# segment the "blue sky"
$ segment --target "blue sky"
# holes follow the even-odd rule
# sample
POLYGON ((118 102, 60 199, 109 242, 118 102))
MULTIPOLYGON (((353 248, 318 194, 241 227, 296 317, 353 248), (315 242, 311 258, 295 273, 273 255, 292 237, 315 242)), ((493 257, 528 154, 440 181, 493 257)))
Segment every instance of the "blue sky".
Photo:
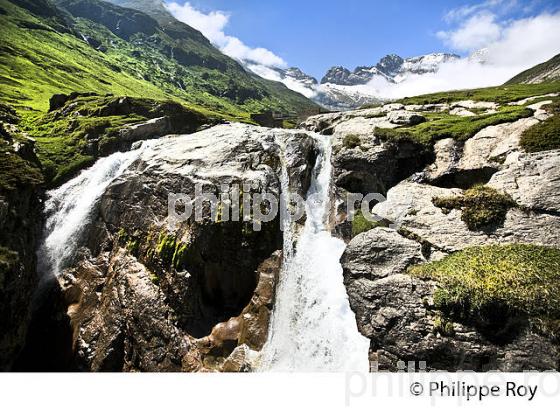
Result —
MULTIPOLYGON (((548 0, 516 1, 512 0, 490 0, 475 2, 453 0, 417 1, 406 0, 394 1, 356 0, 337 1, 331 0, 189 0, 174 0, 180 5, 187 3, 193 8, 209 16, 223 15, 227 17, 227 22, 223 24, 223 33, 238 39, 250 48, 261 47, 271 51, 290 66, 296 66, 320 79, 327 69, 334 65, 341 65, 351 68, 360 65, 374 64, 386 54, 396 53, 404 57, 439 51, 454 52, 463 55, 468 54, 470 43, 465 45, 452 36, 472 17, 483 16, 476 29, 483 38, 474 44, 483 44, 486 36, 492 39, 496 35, 491 27, 487 27, 490 19, 496 26, 505 26, 513 21, 546 13, 556 13, 560 8, 560 0, 548 0)), ((468 41, 472 43, 472 33, 467 33, 468 41)))

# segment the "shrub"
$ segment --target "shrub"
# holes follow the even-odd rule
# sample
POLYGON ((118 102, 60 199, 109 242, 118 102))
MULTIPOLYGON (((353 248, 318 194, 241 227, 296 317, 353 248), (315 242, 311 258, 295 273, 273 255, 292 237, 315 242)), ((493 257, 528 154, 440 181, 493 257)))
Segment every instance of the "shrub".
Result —
POLYGON ((361 141, 359 136, 354 134, 349 134, 344 137, 343 142, 343 146, 350 149, 358 147, 361 145, 361 141))
POLYGON ((502 225, 509 210, 517 205, 510 196, 499 192, 492 188, 482 185, 478 185, 464 192, 463 196, 453 197, 436 197, 432 199, 433 204, 447 212, 453 209, 458 209, 462 210, 461 220, 467 225, 468 229, 473 231, 495 226, 502 225))
POLYGON ((438 316, 434 319, 433 330, 433 334, 439 334, 443 336, 452 336, 455 334, 453 322, 448 320, 442 316, 438 316))

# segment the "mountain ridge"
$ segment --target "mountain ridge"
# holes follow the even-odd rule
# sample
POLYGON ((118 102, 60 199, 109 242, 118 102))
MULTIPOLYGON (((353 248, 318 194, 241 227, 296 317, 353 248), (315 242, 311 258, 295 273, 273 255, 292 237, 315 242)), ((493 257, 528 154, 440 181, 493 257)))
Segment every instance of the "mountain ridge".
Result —
POLYGON ((245 121, 250 121, 250 114, 266 111, 277 111, 292 115, 309 110, 318 111, 316 104, 282 84, 265 80, 246 70, 236 61, 220 52, 198 31, 178 21, 164 11, 156 9, 153 17, 141 11, 98 0, 36 0, 0 0, 0 6, 5 12, 0 14, 4 40, 0 52, 0 81, 3 86, 0 92, 0 100, 22 109, 46 111, 50 96, 57 93, 86 92, 110 93, 163 100, 172 99, 209 115, 245 121))

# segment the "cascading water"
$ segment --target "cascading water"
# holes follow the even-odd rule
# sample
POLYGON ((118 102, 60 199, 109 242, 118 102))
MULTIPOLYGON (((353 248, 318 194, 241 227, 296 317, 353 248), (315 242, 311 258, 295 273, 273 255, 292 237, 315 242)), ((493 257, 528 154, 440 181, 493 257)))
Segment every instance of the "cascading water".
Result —
POLYGON ((99 160, 91 167, 83 171, 75 178, 58 188, 49 192, 45 206, 46 222, 43 241, 38 251, 39 270, 44 280, 57 276, 70 264, 79 246, 84 232, 90 221, 97 203, 99 199, 111 182, 121 175, 133 161, 137 159, 142 149, 140 148, 124 153, 118 152, 107 157, 99 160))
MULTIPOLYGON (((320 149, 306 203, 307 218, 302 232, 298 239, 295 252, 291 252, 294 240, 293 231, 288 225, 284 230, 284 261, 277 292, 268 339, 257 361, 259 369, 265 371, 369 371, 368 351, 370 341, 359 333, 354 314, 350 307, 344 284, 340 259, 345 248, 344 242, 331 236, 328 226, 332 167, 330 140, 318 134, 315 138, 320 149)), ((287 172, 282 171, 282 188, 287 188, 287 172)))

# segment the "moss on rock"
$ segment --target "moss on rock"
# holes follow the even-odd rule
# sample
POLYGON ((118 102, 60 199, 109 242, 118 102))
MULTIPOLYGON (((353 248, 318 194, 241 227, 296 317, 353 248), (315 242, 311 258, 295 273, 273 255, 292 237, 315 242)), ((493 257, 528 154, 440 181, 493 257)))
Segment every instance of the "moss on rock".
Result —
POLYGON ((510 317, 527 317, 538 329, 556 337, 554 326, 560 322, 560 249, 549 247, 521 244, 472 247, 455 253, 439 261, 409 268, 408 273, 416 277, 437 281, 437 287, 434 294, 434 306, 445 314, 468 322, 500 324, 506 323, 510 317))
POLYGON ((386 224, 385 221, 371 221, 366 218, 359 209, 353 217, 352 222, 352 238, 362 233, 381 226, 387 226, 387 222, 386 224))
POLYGON ((465 191, 463 196, 447 197, 436 197, 432 199, 433 204, 447 212, 453 209, 460 209, 462 212, 461 218, 470 230, 474 231, 496 226, 503 224, 509 209, 518 206, 509 195, 499 192, 492 188, 482 185, 478 185, 465 191))
POLYGON ((358 147, 361 145, 361 141, 359 136, 354 134, 348 134, 350 135, 346 135, 343 139, 343 146, 346 148, 350 149, 358 147))
POLYGON ((554 102, 543 107, 546 111, 552 114, 553 116, 533 126, 525 131, 521 137, 520 144, 523 149, 528 152, 537 152, 555 149, 560 149, 560 99, 556 99, 554 102))

